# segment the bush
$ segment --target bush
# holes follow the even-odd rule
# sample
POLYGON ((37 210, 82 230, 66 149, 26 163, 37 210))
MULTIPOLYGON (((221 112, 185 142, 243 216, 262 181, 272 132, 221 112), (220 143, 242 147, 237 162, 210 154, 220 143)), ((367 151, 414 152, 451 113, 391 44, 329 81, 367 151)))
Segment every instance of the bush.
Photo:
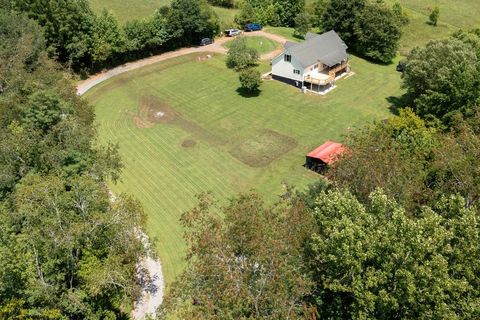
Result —
POLYGON ((231 46, 227 54, 227 59, 226 64, 228 68, 238 71, 245 69, 250 68, 256 65, 259 59, 259 55, 257 51, 253 48, 248 48, 244 37, 239 37, 231 42, 231 46))
POLYGON ((256 69, 252 68, 242 70, 239 74, 239 78, 241 86, 241 88, 245 90, 250 93, 258 92, 262 81, 260 72, 256 69))
POLYGON ((431 25, 436 26, 437 26, 440 13, 440 11, 438 7, 435 7, 432 11, 429 16, 429 21, 431 25))

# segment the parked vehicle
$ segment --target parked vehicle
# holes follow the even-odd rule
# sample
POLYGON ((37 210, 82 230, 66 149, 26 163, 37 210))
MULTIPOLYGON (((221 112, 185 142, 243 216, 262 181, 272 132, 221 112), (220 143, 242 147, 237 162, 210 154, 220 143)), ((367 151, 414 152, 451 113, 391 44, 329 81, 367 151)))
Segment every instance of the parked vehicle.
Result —
POLYGON ((200 45, 200 46, 204 46, 209 45, 214 43, 214 40, 211 38, 203 38, 202 40, 201 38, 200 45))
POLYGON ((233 37, 241 34, 241 30, 237 29, 226 29, 228 30, 224 30, 226 31, 224 32, 227 37, 233 37))
POLYGON ((406 60, 400 60, 396 68, 396 71, 401 72, 403 72, 405 69, 407 63, 406 60))
POLYGON ((261 24, 255 23, 250 23, 246 25, 245 24, 244 30, 248 32, 254 31, 258 31, 263 29, 263 26, 261 24))

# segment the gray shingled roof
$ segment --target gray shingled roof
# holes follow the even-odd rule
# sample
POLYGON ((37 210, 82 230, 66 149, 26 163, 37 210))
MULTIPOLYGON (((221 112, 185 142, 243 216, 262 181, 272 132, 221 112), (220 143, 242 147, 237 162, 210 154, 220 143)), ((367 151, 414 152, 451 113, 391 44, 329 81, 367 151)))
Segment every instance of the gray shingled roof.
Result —
POLYGON ((320 61, 328 66, 332 66, 341 62, 347 58, 346 50, 348 47, 342 40, 335 31, 332 30, 320 35, 309 33, 305 36, 306 41, 292 46, 291 43, 286 44, 285 48, 304 68, 312 65, 319 61, 320 61))

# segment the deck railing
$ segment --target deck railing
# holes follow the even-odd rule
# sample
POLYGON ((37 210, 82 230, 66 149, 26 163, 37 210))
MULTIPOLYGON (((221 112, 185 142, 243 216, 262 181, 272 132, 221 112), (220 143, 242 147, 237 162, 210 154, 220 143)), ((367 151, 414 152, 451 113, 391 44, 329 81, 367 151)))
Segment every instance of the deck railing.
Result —
POLYGON ((313 76, 307 75, 305 76, 304 81, 317 85, 327 85, 331 83, 335 80, 336 74, 338 72, 348 67, 348 62, 344 62, 328 70, 328 78, 324 79, 320 79, 312 77, 313 76))

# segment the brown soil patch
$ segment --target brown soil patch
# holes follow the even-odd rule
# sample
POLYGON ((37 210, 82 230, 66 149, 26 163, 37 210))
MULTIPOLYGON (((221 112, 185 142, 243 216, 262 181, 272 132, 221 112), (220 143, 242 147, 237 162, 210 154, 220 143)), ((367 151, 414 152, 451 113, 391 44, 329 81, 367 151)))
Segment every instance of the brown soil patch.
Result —
POLYGON ((140 99, 138 110, 141 118, 153 123, 165 123, 173 121, 175 119, 176 115, 172 108, 167 104, 162 101, 157 97, 152 95, 142 96, 140 99))
MULTIPOLYGON (((150 128, 157 124, 167 123, 171 123, 179 127, 183 130, 189 133, 197 140, 201 140, 211 145, 217 146, 225 144, 227 140, 207 130, 200 125, 192 121, 183 118, 180 114, 176 112, 166 103, 162 101, 157 97, 152 95, 143 95, 139 101, 137 113, 129 112, 128 113, 132 118, 136 126, 141 129, 150 128)), ((185 142, 187 146, 181 145, 187 148, 192 147, 196 144, 196 140, 190 140, 194 143, 191 147, 192 142, 185 142)))
POLYGON ((198 143, 194 140, 191 140, 187 139, 183 141, 181 145, 184 148, 192 148, 198 143))
POLYGON ((256 133, 255 135, 244 140, 238 145, 230 151, 230 154, 242 162, 251 167, 264 167, 296 147, 298 142, 294 138, 284 135, 272 130, 267 129, 256 133))
POLYGON ((142 96, 139 101, 137 114, 131 112, 127 112, 132 118, 136 126, 141 129, 150 128, 159 123, 167 123, 172 121, 176 119, 176 114, 170 106, 159 99, 156 96, 150 95, 146 96, 142 96))

